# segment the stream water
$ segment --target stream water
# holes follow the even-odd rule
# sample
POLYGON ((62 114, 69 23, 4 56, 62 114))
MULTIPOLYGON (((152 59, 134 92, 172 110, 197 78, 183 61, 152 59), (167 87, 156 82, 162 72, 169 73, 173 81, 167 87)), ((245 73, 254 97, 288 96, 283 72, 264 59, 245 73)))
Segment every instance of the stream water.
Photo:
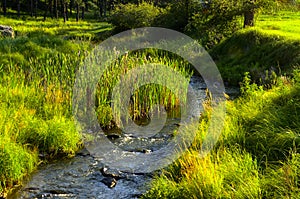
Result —
MULTIPOLYGON (((80 199, 95 198, 114 198, 118 199, 123 198, 138 198, 148 190, 154 173, 128 173, 108 168, 98 159, 90 154, 88 150, 84 149, 73 158, 62 160, 41 166, 31 177, 23 187, 16 192, 12 198, 18 198, 22 199, 33 198, 76 198, 80 199)), ((173 132, 179 125, 181 119, 169 117, 167 120, 163 129, 161 130, 160 135, 150 138, 136 138, 128 136, 111 136, 111 142, 120 147, 126 150, 138 153, 150 153, 163 146, 167 143, 172 136, 173 132)), ((191 80, 190 84, 196 92, 197 100, 201 103, 205 97, 205 90, 206 86, 201 77, 193 76, 191 80)), ((229 93, 236 93, 236 90, 228 90, 229 93)))

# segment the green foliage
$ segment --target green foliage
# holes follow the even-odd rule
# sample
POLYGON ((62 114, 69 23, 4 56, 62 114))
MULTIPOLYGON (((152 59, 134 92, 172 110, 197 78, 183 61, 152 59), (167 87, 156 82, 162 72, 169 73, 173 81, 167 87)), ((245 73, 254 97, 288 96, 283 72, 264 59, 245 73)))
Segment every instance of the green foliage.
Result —
MULTIPOLYGON (((0 39, 0 46, 0 119, 0 136, 7 138, 2 142, 7 146, 12 146, 10 151, 25 149, 24 153, 15 151, 10 153, 17 157, 0 160, 4 162, 1 168, 10 175, 2 175, 3 182, 17 183, 34 169, 39 161, 36 157, 43 153, 46 159, 64 155, 73 156, 82 145, 82 137, 75 127, 72 110, 72 92, 76 71, 92 46, 84 40, 74 40, 65 37, 65 33, 60 32, 56 24, 49 22, 29 22, 25 24, 21 21, 5 19, 16 24, 20 23, 19 28, 20 34, 14 39, 0 39), (29 156, 27 152, 37 159, 27 158, 32 168, 22 162, 25 157, 29 156), (46 30, 46 34, 39 30, 39 26, 46 30), (18 170, 9 165, 15 164, 18 170), (17 175, 18 180, 12 176, 17 175)), ((175 55, 148 49, 142 52, 134 52, 119 58, 113 63, 99 82, 99 89, 96 94, 96 110, 100 126, 109 127, 114 126, 110 97, 113 87, 120 78, 119 76, 126 74, 126 71, 142 64, 155 63, 167 65, 172 69, 181 73, 188 79, 191 74, 188 64, 175 55)), ((147 85, 140 90, 136 90, 132 99, 131 117, 137 118, 149 113, 151 106, 156 103, 165 105, 169 109, 179 104, 178 98, 169 90, 161 86, 153 85, 147 85)), ((1 192, 12 188, 12 184, 1 184, 1 192)), ((79 25, 70 23, 70 27, 79 25)), ((115 117, 116 123, 121 118, 115 117)), ((95 27, 91 25, 88 29, 95 27)), ((104 26, 104 31, 108 28, 104 26)))
POLYGON ((190 18, 193 14, 194 13, 198 12, 201 8, 200 2, 189 0, 179 0, 175 2, 169 2, 167 6, 165 8, 165 12, 164 12, 160 15, 158 19, 159 23, 160 26, 168 28, 182 32, 184 32, 185 28, 189 22, 190 18))
POLYGON ((299 11, 300 9, 300 1, 298 0, 278 0, 274 1, 276 2, 276 10, 295 11, 299 11))
POLYGON ((242 83, 240 84, 241 88, 240 87, 241 93, 244 97, 247 96, 248 96, 256 92, 261 91, 263 90, 262 86, 258 86, 257 84, 253 83, 251 85, 251 78, 249 74, 249 72, 246 72, 243 79, 242 83))
POLYGON ((132 4, 131 3, 123 5, 119 5, 113 12, 110 18, 111 23, 116 27, 117 31, 123 31, 128 29, 132 29, 142 27, 152 26, 156 26, 157 17, 164 11, 160 8, 148 3, 144 2, 138 5, 132 4))
POLYGON ((237 1, 211 1, 200 6, 198 10, 193 13, 189 22, 185 29, 187 33, 198 39, 206 48, 210 48, 221 41, 225 37, 230 35, 241 27, 238 20, 237 16, 242 15, 237 1))
MULTIPOLYGON (((75 125, 72 115, 72 108, 71 104, 73 84, 75 80, 75 73, 84 57, 87 51, 91 47, 88 39, 88 43, 84 39, 78 40, 74 40, 64 37, 66 33, 62 34, 59 30, 60 23, 53 21, 40 22, 36 21, 24 21, 2 18, 5 23, 11 23, 19 33, 15 39, 3 38, 0 39, 0 129, 0 196, 20 184, 21 180, 32 172, 38 164, 50 158, 65 156, 73 156, 78 149, 82 147, 82 138, 75 125), (40 160, 37 154, 43 154, 44 159, 40 160)), ((73 28, 74 31, 79 30, 74 35, 80 36, 80 24, 89 30, 95 27, 94 22, 89 25, 85 22, 75 23, 68 22, 65 27, 68 31, 73 28)), ((110 27, 102 26, 104 31, 110 27)))

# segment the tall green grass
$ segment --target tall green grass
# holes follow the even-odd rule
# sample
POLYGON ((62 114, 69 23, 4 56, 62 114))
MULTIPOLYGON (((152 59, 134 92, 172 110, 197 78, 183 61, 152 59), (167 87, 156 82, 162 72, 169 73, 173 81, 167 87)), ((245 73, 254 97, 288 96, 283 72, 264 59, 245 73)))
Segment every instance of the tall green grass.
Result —
MULTIPOLYGON (((116 85, 121 79, 121 77, 128 73, 130 74, 130 70, 140 66, 145 67, 154 67, 156 66, 146 64, 159 64, 168 67, 172 71, 177 72, 185 78, 187 82, 180 82, 174 83, 172 75, 170 75, 155 73, 157 79, 159 75, 163 75, 162 79, 166 82, 173 82, 172 86, 178 88, 182 87, 187 89, 189 80, 192 74, 192 71, 188 63, 179 57, 148 48, 147 50, 135 52, 129 54, 121 57, 109 66, 104 73, 98 84, 98 88, 96 94, 96 104, 99 122, 104 127, 112 124, 112 118, 117 125, 122 125, 120 109, 123 107, 114 106, 114 115, 111 114, 113 110, 109 108, 112 102, 111 95, 116 85), (178 86, 174 85, 178 83, 178 86), (111 117, 111 120, 107 119, 111 117)), ((167 111, 172 110, 179 107, 180 103, 184 103, 186 99, 183 97, 184 95, 179 96, 179 91, 175 92, 168 89, 168 85, 161 85, 148 83, 139 88, 135 88, 130 101, 130 106, 128 113, 125 117, 137 120, 142 118, 149 117, 149 113, 153 109, 154 105, 163 105, 167 111)), ((135 77, 135 84, 138 84, 139 81, 143 82, 143 78, 135 77)), ((121 88, 124 89, 125 85, 121 88)))
POLYGON ((96 20, 93 20, 76 22, 75 19, 71 19, 65 23, 63 21, 59 21, 55 19, 50 19, 50 18, 45 21, 40 17, 34 21, 31 17, 19 19, 4 17, 0 17, 1 24, 8 25, 13 27, 14 31, 16 31, 16 36, 25 36, 29 37, 41 35, 45 35, 59 36, 65 39, 74 40, 89 40, 89 41, 105 39, 101 36, 106 32, 110 32, 112 28, 112 25, 106 22, 100 22, 96 20))
POLYGON ((300 81, 299 71, 295 69, 293 79, 279 78, 277 84, 272 89, 264 90, 263 87, 255 84, 250 84, 250 77, 246 75, 243 82, 242 92, 242 96, 235 100, 227 102, 227 112, 224 129, 216 145, 209 155, 203 158, 200 156, 201 144, 210 121, 210 109, 207 109, 198 127, 197 137, 190 150, 171 166, 164 171, 152 184, 151 190, 146 193, 144 198, 298 198, 300 189, 298 182, 300 176, 298 170, 300 164, 299 157, 299 133, 300 119, 299 121, 300 105, 300 98, 299 91, 300 81))
POLYGON ((277 15, 263 15, 257 20, 258 27, 241 30, 222 42, 210 51, 218 66, 224 80, 229 84, 241 86, 241 96, 233 101, 226 101, 226 115, 225 124, 221 135, 213 150, 204 159, 200 154, 202 143, 205 138, 210 121, 210 115, 213 110, 207 106, 199 124, 196 138, 189 150, 178 160, 162 172, 151 184, 151 189, 142 198, 300 198, 299 174, 298 170, 300 165, 299 156, 300 142, 299 138, 300 88, 299 74, 300 52, 299 34, 297 22, 299 18, 298 13, 291 13, 283 12, 277 15))
POLYGON ((86 36, 80 34, 85 32, 84 28, 92 30, 96 26, 101 28, 103 24, 82 22, 78 24, 74 22, 70 22, 67 24, 58 23, 50 20, 45 22, 39 21, 23 21, 7 18, 3 18, 1 22, 12 26, 17 31, 17 35, 15 39, 5 38, 0 38, 0 115, 1 119, 0 126, 0 160, 1 164, 0 169, 0 195, 6 195, 8 191, 19 185, 24 177, 28 176, 41 162, 47 162, 47 160, 58 156, 73 156, 82 146, 82 138, 76 128, 71 109, 72 87, 75 80, 75 73, 87 52, 91 48, 90 39, 86 40, 86 36), (73 40, 65 37, 67 33, 57 32, 59 30, 63 31, 64 27, 66 31, 74 29, 82 39, 73 40), (87 25, 80 27, 80 25, 87 25))

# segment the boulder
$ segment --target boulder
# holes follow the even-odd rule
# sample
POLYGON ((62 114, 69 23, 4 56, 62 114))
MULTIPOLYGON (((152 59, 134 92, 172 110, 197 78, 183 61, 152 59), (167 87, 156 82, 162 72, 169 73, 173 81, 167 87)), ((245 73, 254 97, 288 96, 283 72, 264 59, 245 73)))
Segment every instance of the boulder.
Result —
POLYGON ((13 37, 15 36, 13 28, 9 26, 1 25, 0 26, 0 36, 7 37, 15 38, 13 37))

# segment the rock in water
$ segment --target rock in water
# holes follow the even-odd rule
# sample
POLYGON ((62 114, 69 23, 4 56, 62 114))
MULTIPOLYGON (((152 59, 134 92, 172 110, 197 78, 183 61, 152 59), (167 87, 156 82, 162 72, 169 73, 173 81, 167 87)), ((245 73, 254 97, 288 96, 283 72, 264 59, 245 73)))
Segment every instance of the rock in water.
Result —
POLYGON ((100 181, 108 187, 108 188, 112 188, 116 186, 117 182, 118 181, 114 178, 110 177, 106 177, 104 178, 100 181))
POLYGON ((0 25, 0 35, 4 37, 9 37, 14 38, 15 35, 14 32, 13 28, 10 26, 0 25))

